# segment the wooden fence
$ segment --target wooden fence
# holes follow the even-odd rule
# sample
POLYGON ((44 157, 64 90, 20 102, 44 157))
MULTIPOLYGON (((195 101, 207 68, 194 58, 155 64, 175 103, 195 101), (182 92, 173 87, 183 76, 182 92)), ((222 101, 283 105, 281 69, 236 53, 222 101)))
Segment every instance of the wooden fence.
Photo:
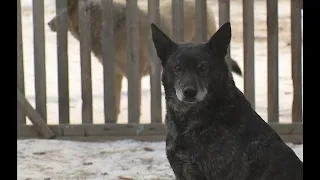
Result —
MULTIPOLYGON (((160 79, 161 67, 149 35, 149 56, 151 67, 150 79, 151 91, 151 124, 139 124, 140 108, 138 104, 140 93, 138 85, 140 84, 139 67, 139 51, 136 47, 139 42, 138 36, 139 30, 137 24, 138 19, 137 12, 137 0, 127 0, 126 16, 127 20, 128 74, 128 124, 117 124, 114 90, 114 39, 113 34, 114 24, 112 16, 112 0, 102 0, 103 15, 102 38, 107 40, 102 40, 102 52, 109 55, 103 57, 104 101, 105 124, 93 124, 93 118, 91 68, 89 14, 83 1, 79 2, 81 77, 82 103, 82 125, 70 125, 69 97, 67 35, 67 17, 57 18, 57 42, 59 121, 58 125, 47 125, 45 51, 44 20, 44 0, 33 0, 34 42, 35 98, 35 108, 33 108, 25 97, 22 38, 21 15, 21 9, 20 0, 18 0, 17 16, 17 95, 18 109, 17 118, 18 138, 49 138, 81 140, 110 140, 127 138, 141 140, 163 140, 165 130, 162 122, 161 97, 161 84, 160 79), (26 125, 26 115, 31 120, 33 125, 26 125)), ((268 122, 280 135, 286 142, 303 142, 302 104, 301 39, 301 0, 291 0, 291 36, 293 93, 292 114, 292 123, 288 124, 279 123, 279 103, 278 62, 279 58, 278 43, 278 0, 267 0, 267 18, 268 92, 268 122)), ((243 0, 243 10, 244 86, 245 95, 255 108, 255 83, 254 18, 254 0, 243 0)), ((198 41, 206 40, 206 12, 207 7, 206 0, 196 0, 196 36, 198 41)), ((174 0, 172 5, 173 11, 172 15, 173 31, 173 36, 178 39, 183 39, 183 0, 174 0)), ((230 20, 230 0, 219 0, 219 26, 230 20)), ((150 22, 159 22, 159 0, 148 0, 148 14, 150 22)), ((57 14, 68 5, 66 0, 56 0, 56 7, 57 14)))

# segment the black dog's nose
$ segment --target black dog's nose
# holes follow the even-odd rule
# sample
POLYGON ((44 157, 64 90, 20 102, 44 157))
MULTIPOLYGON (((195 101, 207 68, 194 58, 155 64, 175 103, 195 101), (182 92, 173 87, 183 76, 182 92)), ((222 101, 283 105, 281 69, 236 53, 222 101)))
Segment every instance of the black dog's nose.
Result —
POLYGON ((186 98, 194 98, 197 94, 197 89, 193 87, 189 86, 190 87, 186 87, 183 89, 183 93, 186 98))

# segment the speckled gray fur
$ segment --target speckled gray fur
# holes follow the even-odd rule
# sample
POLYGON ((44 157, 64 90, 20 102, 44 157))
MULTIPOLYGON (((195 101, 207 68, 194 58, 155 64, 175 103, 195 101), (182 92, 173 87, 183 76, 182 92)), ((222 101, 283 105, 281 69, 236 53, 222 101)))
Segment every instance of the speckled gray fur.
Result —
POLYGON ((231 28, 230 23, 226 23, 212 37, 207 43, 197 44, 192 43, 184 44, 176 44, 155 25, 151 25, 154 44, 163 67, 162 82, 165 90, 166 106, 166 125, 167 131, 166 136, 166 154, 177 180, 303 180, 303 164, 291 148, 282 141, 279 136, 253 109, 240 90, 236 87, 232 76, 224 60, 231 37, 231 28), (177 82, 185 82, 179 86, 191 85, 195 78, 202 86, 206 87, 208 91, 204 100, 191 103, 184 102, 177 98, 176 93, 177 82), (201 63, 206 63, 205 71, 198 67, 201 63))

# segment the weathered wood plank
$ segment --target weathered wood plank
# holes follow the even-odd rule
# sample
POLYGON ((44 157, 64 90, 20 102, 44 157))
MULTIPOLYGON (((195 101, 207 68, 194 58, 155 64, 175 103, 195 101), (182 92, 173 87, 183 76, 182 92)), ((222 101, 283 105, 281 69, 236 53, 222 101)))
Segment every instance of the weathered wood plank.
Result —
POLYGON ((111 125, 107 126, 97 126, 85 127, 85 131, 87 136, 92 136, 101 135, 105 134, 109 136, 120 135, 119 132, 121 132, 121 136, 139 136, 144 135, 148 136, 159 135, 163 135, 164 133, 164 124, 160 123, 156 124, 127 124, 120 126, 116 124, 111 125))
MULTIPOLYGON (((128 124, 123 124, 110 123, 106 124, 97 124, 93 125, 89 124, 77 125, 50 125, 49 127, 55 132, 57 136, 148 136, 165 135, 165 128, 164 124, 160 123, 154 124, 140 124, 136 123, 128 124)), ((272 123, 268 124, 279 134, 284 135, 303 135, 303 123, 286 124, 272 123)), ((18 127, 25 130, 20 132, 26 132, 33 126, 27 125, 21 125, 18 127)))
MULTIPOLYGON (((18 0, 17 3, 17 86, 23 95, 25 94, 24 75, 24 71, 23 52, 23 48, 22 31, 21 12, 21 4, 20 0, 18 0)), ((19 103, 17 105, 17 124, 26 124, 26 119, 23 108, 21 107, 19 103)))
POLYGON ((298 4, 301 10, 302 9, 303 11, 303 0, 298 0, 298 3, 300 4, 298 4))
POLYGON ((86 0, 78 1, 79 5, 79 20, 80 42, 80 46, 81 68, 81 79, 82 101, 82 123, 87 123, 91 124, 93 121, 92 90, 91 64, 91 43, 90 20, 90 15, 86 0))
POLYGON ((278 0, 268 0, 267 3, 267 43, 268 71, 268 122, 279 122, 279 91, 278 93, 279 88, 278 71, 278 54, 279 56, 278 49, 279 38, 278 35, 278 0))
MULTIPOLYGON (((161 83, 161 64, 153 44, 151 32, 151 28, 149 28, 149 45, 148 45, 150 65, 150 75, 151 97, 151 103, 150 101, 151 107, 151 123, 161 123, 162 121, 162 107, 161 100, 162 102, 161 83)), ((149 24, 153 23, 157 24, 161 23, 160 22, 159 1, 160 0, 148 0, 148 8, 149 24)))
POLYGON ((279 134, 280 138, 286 143, 301 144, 303 144, 303 134, 301 134, 295 135, 297 134, 291 135, 279 134))
MULTIPOLYGON (((144 141, 164 141, 165 139, 165 135, 149 136, 150 135, 146 136, 74 136, 70 135, 72 136, 58 136, 54 139, 57 140, 68 140, 72 141, 89 142, 102 142, 109 141, 126 140, 131 139, 129 140, 144 141)), ((21 128, 20 133, 18 133, 17 139, 20 140, 26 139, 39 138, 39 137, 37 134, 35 127, 29 127, 27 128, 21 128)))
POLYGON ((219 26, 221 26, 227 22, 230 22, 230 0, 218 0, 219 16, 219 26))
POLYGON ((149 141, 157 142, 166 140, 164 135, 160 135, 158 136, 87 136, 83 137, 75 136, 63 136, 58 138, 58 139, 65 140, 79 141, 86 142, 101 142, 110 141, 127 140, 144 141, 151 142, 149 141))
POLYGON ((244 58, 243 56, 244 62, 244 77, 243 75, 244 83, 244 93, 246 97, 251 104, 252 107, 255 108, 255 69, 254 71, 255 65, 255 58, 254 39, 255 41, 254 32, 254 0, 243 0, 243 38, 244 58))
POLYGON ((69 98, 69 87, 68 64, 68 33, 67 35, 68 29, 68 13, 64 13, 67 15, 60 15, 64 12, 67 7, 67 0, 56 0, 56 14, 58 18, 56 18, 57 33, 57 57, 58 79, 58 85, 59 119, 59 123, 62 124, 69 124, 70 122, 69 117, 70 119, 69 98))
MULTIPOLYGON (((32 123, 37 127, 37 131, 35 132, 39 132, 44 136, 42 137, 47 138, 49 139, 54 137, 55 135, 48 126, 45 121, 41 116, 41 115, 36 112, 31 105, 26 99, 19 89, 17 89, 17 103, 20 104, 23 109, 25 113, 29 118, 32 123)), ((19 125, 18 127, 18 133, 20 130, 19 125)))
POLYGON ((128 123, 134 123, 139 122, 140 114, 140 103, 141 93, 140 88, 141 90, 140 73, 140 53, 138 48, 139 46, 139 32, 138 25, 139 27, 138 18, 138 9, 137 0, 126 0, 126 17, 127 21, 126 25, 127 43, 127 69, 128 91, 128 123))
MULTIPOLYGON (((100 142, 111 141, 126 140, 131 139, 129 140, 142 141, 148 141, 148 142, 152 141, 154 142, 165 141, 166 136, 164 135, 151 136, 147 135, 149 136, 59 136, 54 139, 61 140, 67 140, 85 142, 100 142)), ((284 142, 289 143, 299 144, 303 144, 303 135, 280 135, 281 138, 284 142)), ((23 139, 37 138, 36 134, 31 135, 33 136, 26 137, 22 136, 18 136, 18 140, 23 139)), ((30 133, 34 133, 32 129, 27 129, 30 130, 30 133)))
POLYGON ((196 0, 195 3, 196 12, 195 13, 196 34, 196 42, 205 42, 207 39, 207 0, 196 0))
MULTIPOLYGON (((49 125, 51 130, 56 133, 56 136, 140 136, 144 135, 148 136, 159 135, 164 135, 165 130, 164 128, 164 124, 160 123, 154 124, 139 124, 135 123, 131 124, 123 124, 109 123, 107 124, 99 124, 91 125, 93 124, 70 125, 49 125)), ((20 133, 20 137, 28 137, 35 136, 39 133, 34 133, 34 126, 26 125, 19 125, 18 128, 21 129, 20 133)))
POLYGON ((34 56, 34 64, 35 86, 35 95, 36 109, 42 118, 45 120, 47 119, 47 115, 46 92, 46 75, 45 52, 45 42, 44 19, 44 1, 42 0, 33 0, 33 26, 34 56))
POLYGON ((280 123, 269 123, 270 126, 279 134, 284 134, 288 135, 295 134, 303 134, 303 124, 301 123, 292 123, 288 124, 280 123))
POLYGON ((179 42, 183 42, 184 40, 184 5, 183 1, 185 0, 173 0, 172 3, 172 37, 174 41, 179 42))
POLYGON ((117 121, 117 116, 115 104, 116 99, 115 98, 115 73, 114 66, 115 68, 114 60, 115 62, 114 47, 114 33, 113 10, 113 0, 101 0, 102 8, 103 9, 102 14, 102 29, 101 33, 102 41, 101 39, 103 57, 104 91, 104 109, 105 123, 113 123, 117 121))
MULTIPOLYGON (((218 0, 219 14, 219 25, 220 27, 227 22, 230 22, 230 0, 218 0)), ((230 45, 229 45, 226 57, 225 58, 228 64, 231 64, 230 53, 231 52, 230 49, 230 45)))
POLYGON ((292 117, 292 121, 295 122, 302 122, 302 118, 303 113, 302 108, 302 43, 301 16, 300 1, 298 0, 291 0, 291 47, 292 69, 293 91, 292 117))

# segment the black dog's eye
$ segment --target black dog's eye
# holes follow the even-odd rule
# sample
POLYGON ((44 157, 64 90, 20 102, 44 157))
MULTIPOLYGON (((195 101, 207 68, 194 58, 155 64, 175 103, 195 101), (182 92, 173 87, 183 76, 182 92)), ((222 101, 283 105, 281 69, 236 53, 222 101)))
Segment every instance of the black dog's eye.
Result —
POLYGON ((202 65, 199 66, 199 70, 202 72, 208 72, 209 69, 207 65, 202 64, 202 65))
POLYGON ((181 70, 181 66, 179 65, 174 65, 174 70, 176 71, 180 71, 181 70))

